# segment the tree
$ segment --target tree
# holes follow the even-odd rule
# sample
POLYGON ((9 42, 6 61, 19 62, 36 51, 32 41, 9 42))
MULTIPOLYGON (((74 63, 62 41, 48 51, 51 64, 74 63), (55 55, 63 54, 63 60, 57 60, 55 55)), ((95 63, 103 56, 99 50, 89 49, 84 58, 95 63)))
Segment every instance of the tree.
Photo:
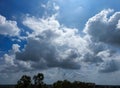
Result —
POLYGON ((53 84, 53 88, 62 88, 62 84, 63 82, 59 80, 60 81, 58 81, 53 84))
POLYGON ((71 85, 72 87, 72 83, 70 81, 66 80, 62 81, 58 81, 53 84, 53 88, 72 88, 71 85))
POLYGON ((43 82, 44 76, 42 73, 39 73, 33 77, 34 82, 35 86, 43 87, 41 86, 43 86, 43 82))
POLYGON ((63 88, 71 88, 71 82, 67 80, 64 80, 62 84, 63 88))
POLYGON ((30 88, 31 86, 31 77, 27 76, 28 75, 23 75, 20 80, 18 80, 16 87, 17 88, 30 88))

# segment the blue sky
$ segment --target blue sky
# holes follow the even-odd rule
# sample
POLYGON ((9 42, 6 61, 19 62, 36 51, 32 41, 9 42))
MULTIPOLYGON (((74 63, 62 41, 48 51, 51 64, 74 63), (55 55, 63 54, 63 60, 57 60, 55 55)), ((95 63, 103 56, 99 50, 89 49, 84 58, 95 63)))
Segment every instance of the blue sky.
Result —
POLYGON ((60 79, 60 80, 67 79, 71 81, 79 80, 80 81, 90 82, 94 82, 98 84, 105 84, 118 85, 120 81, 119 77, 120 71, 120 58, 119 60, 120 55, 119 46, 120 42, 119 37, 120 39, 120 9, 119 5, 120 1, 118 0, 114 1, 102 0, 99 1, 95 0, 66 0, 68 1, 62 0, 20 0, 21 1, 13 0, 0 0, 0 84, 14 84, 19 79, 22 74, 28 74, 32 76, 38 72, 43 72, 45 75, 45 82, 50 83, 54 82, 60 79))

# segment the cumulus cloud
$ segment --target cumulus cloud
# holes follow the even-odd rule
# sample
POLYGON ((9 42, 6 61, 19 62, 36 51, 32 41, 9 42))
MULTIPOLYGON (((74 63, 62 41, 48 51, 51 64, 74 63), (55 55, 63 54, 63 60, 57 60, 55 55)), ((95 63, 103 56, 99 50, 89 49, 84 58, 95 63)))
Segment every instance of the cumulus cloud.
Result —
POLYGON ((4 58, 6 64, 10 66, 11 65, 15 65, 14 61, 15 59, 15 53, 20 51, 19 48, 20 46, 17 44, 13 44, 12 46, 12 50, 9 51, 9 54, 5 54, 3 58, 4 58))
POLYGON ((87 47, 86 49, 87 43, 84 39, 83 40, 80 36, 77 29, 71 29, 63 26, 59 24, 60 23, 56 20, 54 14, 53 16, 48 18, 42 19, 40 18, 38 19, 34 17, 27 17, 23 22, 23 24, 30 28, 32 31, 33 29, 33 33, 29 35, 28 42, 24 50, 16 54, 16 59, 24 61, 31 61, 31 65, 33 68, 46 69, 44 68, 55 67, 59 67, 67 69, 79 69, 80 67, 80 55, 81 57, 82 53, 87 52, 87 47))
POLYGON ((5 64, 0 66, 2 66, 2 69, 0 69, 1 74, 2 73, 8 73, 8 72, 12 73, 22 71, 27 71, 33 69, 29 66, 31 65, 27 62, 25 62, 17 60, 16 59, 15 57, 17 52, 20 52, 19 48, 21 47, 17 44, 13 44, 12 47, 11 51, 10 49, 8 53, 9 54, 3 54, 5 55, 1 58, 3 59, 5 64))
POLYGON ((6 20, 6 18, 4 16, 0 15, 0 34, 3 35, 15 36, 19 35, 20 30, 17 26, 17 22, 16 21, 6 20))
MULTIPOLYGON (((119 69, 110 70, 114 68, 111 67, 111 64, 109 67, 105 65, 100 65, 104 63, 106 63, 106 59, 108 60, 114 55, 116 50, 111 46, 107 43, 110 43, 103 38, 104 40, 105 41, 101 41, 101 36, 102 38, 104 33, 104 37, 110 35, 106 31, 106 30, 110 30, 106 28, 111 28, 111 26, 114 23, 115 23, 116 15, 111 16, 109 20, 107 17, 107 13, 108 14, 114 10, 109 9, 108 10, 104 10, 99 13, 93 17, 89 19, 87 23, 86 24, 84 31, 86 33, 82 38, 80 35, 78 31, 78 29, 74 29, 68 28, 60 24, 56 19, 56 15, 46 18, 38 18, 38 19, 34 17, 26 17, 26 19, 22 23, 33 31, 33 33, 29 35, 27 42, 28 40, 28 42, 24 50, 16 54, 16 59, 24 61, 30 61, 33 68, 41 69, 45 69, 51 67, 55 67, 74 69, 79 69, 81 66, 84 67, 84 64, 88 63, 93 64, 97 64, 95 65, 99 67, 103 66, 104 67, 104 71, 103 70, 103 69, 99 72, 111 72, 119 69), (112 24, 112 22, 114 18, 114 22, 113 22, 112 24), (99 28, 104 27, 101 29, 99 28), (98 33, 100 34, 95 34, 98 33)), ((108 40, 111 40, 112 37, 108 37, 111 38, 108 40)), ((117 22, 116 25, 118 24, 117 22)))
MULTIPOLYGON (((91 18, 87 22, 84 30, 85 34, 84 36, 81 36, 78 30, 79 29, 65 27, 65 26, 60 24, 56 19, 56 15, 52 15, 52 16, 46 18, 42 18, 30 17, 28 16, 24 19, 23 24, 33 31, 31 32, 33 33, 28 33, 28 36, 26 37, 27 43, 23 49, 19 50, 18 45, 13 45, 12 51, 9 51, 13 53, 11 54, 4 54, 5 62, 11 64, 11 67, 17 69, 16 71, 23 69, 22 71, 34 70, 39 69, 39 70, 58 67, 58 68, 69 69, 78 69, 83 68, 88 64, 90 68, 93 63, 95 67, 99 68, 97 72, 112 72, 117 71, 119 70, 119 66, 114 57, 119 51, 116 47, 115 44, 119 44, 119 43, 116 38, 119 38, 119 12, 117 12, 111 16, 109 17, 108 18, 108 14, 112 12, 114 10, 108 9, 108 10, 104 10, 99 13, 91 18)), ((10 68, 5 68, 8 70, 10 68)))
MULTIPOLYGON (((120 35, 119 24, 120 16, 120 12, 115 12, 111 17, 110 14, 114 11, 111 9, 106 9, 108 10, 104 10, 92 17, 88 20, 85 27, 83 31, 85 34, 86 39, 89 39, 90 40, 89 44, 91 52, 92 50, 94 55, 94 56, 98 56, 96 57, 100 59, 97 59, 99 61, 101 61, 99 72, 112 72, 117 71, 119 70, 118 63, 116 63, 116 61, 115 57, 116 53, 119 53, 119 50, 117 48, 120 46, 115 46, 120 44, 120 39, 119 41, 120 35)), ((94 61, 96 61, 97 60, 92 57, 91 58, 89 54, 87 57, 89 59, 83 59, 87 61, 88 61, 92 59, 94 61)), ((119 58, 118 56, 117 58, 119 58)))
POLYGON ((114 11, 110 9, 106 9, 108 10, 104 10, 99 13, 91 18, 90 18, 86 24, 84 31, 85 33, 91 37, 91 39, 95 40, 93 41, 98 41, 110 44, 115 44, 119 45, 120 43, 120 39, 119 41, 120 35, 119 24, 120 16, 120 12, 115 12, 113 15, 109 17, 109 14, 114 11))
POLYGON ((13 44, 11 51, 10 49, 8 54, 4 54, 4 56, 2 58, 4 60, 4 65, 1 65, 2 66, 2 69, 0 69, 0 71, 1 73, 4 73, 4 72, 12 72, 13 70, 14 72, 17 71, 14 69, 17 66, 15 65, 15 54, 16 52, 19 51, 19 48, 20 46, 18 44, 13 44), (13 67, 14 67, 14 68, 13 67), (12 68, 13 68, 13 69, 12 68), (12 70, 11 70, 12 69, 12 70))

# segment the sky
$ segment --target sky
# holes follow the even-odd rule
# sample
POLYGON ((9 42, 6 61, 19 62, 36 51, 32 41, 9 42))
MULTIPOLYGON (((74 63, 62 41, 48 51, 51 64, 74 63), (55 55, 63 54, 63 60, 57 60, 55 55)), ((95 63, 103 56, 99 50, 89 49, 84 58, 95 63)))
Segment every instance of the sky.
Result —
POLYGON ((62 80, 66 79, 70 81, 74 81, 93 82, 97 84, 104 85, 119 85, 120 81, 120 76, 119 78, 120 70, 120 49, 119 51, 120 45, 120 9, 119 5, 120 1, 118 0, 115 1, 111 0, 110 1, 106 0, 73 0, 14 0, 0 0, 0 84, 15 84, 20 77, 25 74, 31 76, 31 77, 35 75, 39 72, 43 72, 45 77, 44 82, 50 84, 58 80, 62 80))

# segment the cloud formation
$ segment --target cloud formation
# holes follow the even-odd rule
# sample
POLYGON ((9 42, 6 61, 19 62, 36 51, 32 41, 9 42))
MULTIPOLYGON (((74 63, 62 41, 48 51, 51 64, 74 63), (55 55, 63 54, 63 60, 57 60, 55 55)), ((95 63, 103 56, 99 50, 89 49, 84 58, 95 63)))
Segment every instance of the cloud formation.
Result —
POLYGON ((86 34, 90 36, 92 40, 97 41, 98 41, 110 44, 114 44, 119 45, 120 43, 120 31, 119 24, 120 16, 120 12, 116 12, 111 16, 109 18, 110 13, 111 13, 114 11, 110 9, 106 9, 108 10, 104 10, 97 14, 91 18, 90 18, 86 24, 84 31, 86 34))
MULTIPOLYGON (((86 65, 91 67, 92 64, 94 64, 95 68, 98 68, 98 72, 103 73, 119 71, 119 66, 117 62, 116 64, 116 59, 114 59, 116 53, 119 53, 118 49, 116 48, 116 44, 119 44, 119 41, 116 39, 119 38, 119 12, 114 13, 113 15, 108 18, 108 14, 114 10, 109 9, 108 10, 104 10, 89 19, 83 31, 84 31, 85 35, 81 36, 78 30, 79 29, 65 27, 65 26, 60 24, 56 19, 56 15, 53 15, 49 17, 45 18, 41 18, 31 17, 27 16, 25 20, 24 18, 23 24, 27 27, 32 30, 32 33, 28 33, 28 35, 26 39, 27 43, 24 48, 25 49, 19 50, 19 45, 13 45, 13 47, 9 54, 5 54, 4 57, 6 64, 10 64, 9 65, 8 69, 6 66, 6 70, 2 71, 8 71, 9 67, 16 69, 18 69, 14 71, 18 71, 20 70, 24 71, 33 70, 39 70, 58 67, 58 68, 69 69, 78 69, 86 67, 86 65)), ((118 58, 117 61, 119 61, 118 58)))
POLYGON ((113 60, 107 60, 106 62, 102 63, 99 69, 100 70, 98 71, 103 73, 104 71, 104 73, 113 72, 119 70, 119 67, 118 67, 116 62, 113 60))
MULTIPOLYGON (((120 41, 119 39, 120 37, 119 22, 120 18, 120 12, 116 12, 111 16, 110 17, 110 13, 114 12, 113 11, 112 9, 106 9, 108 10, 104 10, 92 17, 88 20, 85 27, 83 31, 85 33, 85 37, 89 39, 91 43, 89 43, 90 49, 94 52, 94 56, 96 56, 100 58, 101 59, 96 59, 101 61, 101 64, 99 66, 99 72, 105 72, 103 73, 110 72, 118 71, 119 69, 118 63, 115 62, 120 61, 119 59, 115 60, 117 59, 115 58, 119 58, 118 54, 115 53, 120 53, 118 49, 117 48, 119 47, 120 41), (117 55, 118 57, 115 56, 117 55)), ((94 60, 92 61, 97 61, 91 57, 89 58, 94 60)), ((90 59, 85 60, 87 61, 90 59)), ((88 56, 87 56, 88 58, 90 57, 88 56)))
POLYGON ((19 60, 25 61, 29 61, 31 62, 31 66, 34 68, 40 69, 44 69, 52 67, 59 67, 67 69, 78 69, 81 67, 80 64, 80 57, 82 54, 82 53, 87 51, 86 45, 87 47, 87 42, 81 37, 80 36, 77 29, 71 29, 63 26, 59 24, 59 22, 55 19, 55 15, 51 16, 53 17, 45 18, 46 19, 42 18, 42 19, 40 18, 38 19, 34 17, 27 17, 23 22, 24 25, 28 27, 32 30, 33 30, 33 33, 29 35, 27 42, 28 40, 28 42, 24 50, 16 54, 16 59, 19 60))
POLYGON ((15 36, 19 35, 20 30, 17 26, 17 22, 16 21, 6 20, 6 18, 4 16, 0 15, 0 34, 3 35, 15 36))
MULTIPOLYGON (((80 29, 73 28, 69 28, 59 23, 59 22, 56 18, 56 14, 45 18, 45 17, 41 18, 37 18, 33 16, 26 16, 26 17, 23 22, 23 25, 27 27, 31 30, 32 30, 32 33, 27 32, 27 36, 25 36, 25 38, 27 42, 23 49, 21 49, 20 45, 16 44, 12 44, 12 49, 7 52, 0 60, 4 60, 4 64, 0 64, 0 75, 6 75, 6 79, 12 79, 14 80, 9 82, 12 83, 16 82, 16 76, 19 77, 23 74, 28 74, 33 75, 39 72, 40 71, 44 73, 46 77, 45 82, 51 83, 59 79, 66 79, 74 81, 75 80, 88 81, 104 84, 103 80, 107 81, 107 83, 112 83, 112 82, 116 83, 120 80, 118 78, 118 81, 114 80, 108 82, 109 79, 117 78, 119 76, 120 70, 120 64, 119 66, 120 61, 119 56, 120 58, 119 45, 119 41, 116 40, 116 38, 119 38, 119 31, 115 32, 113 31, 119 30, 120 21, 119 20, 119 12, 115 12, 111 17, 110 14, 113 10, 109 9, 108 10, 104 10, 92 17, 88 20, 84 29, 83 28, 84 33, 83 34, 78 30, 80 29), (104 36, 105 38, 102 37, 104 36)), ((2 76, 1 77, 1 79, 5 79, 2 76)))

